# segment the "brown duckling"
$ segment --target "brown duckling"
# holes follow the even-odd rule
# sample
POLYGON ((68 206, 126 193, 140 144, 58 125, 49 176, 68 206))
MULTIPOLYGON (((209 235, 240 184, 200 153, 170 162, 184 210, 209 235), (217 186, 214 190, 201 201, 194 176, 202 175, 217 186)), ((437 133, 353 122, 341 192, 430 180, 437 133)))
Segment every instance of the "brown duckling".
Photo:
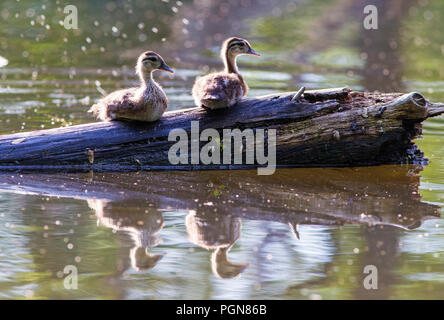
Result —
POLYGON ((162 115, 166 109, 168 100, 166 94, 152 77, 152 71, 159 70, 175 73, 164 61, 160 55, 152 51, 147 51, 139 56, 136 68, 136 72, 139 77, 141 82, 140 86, 116 91, 106 96, 90 108, 89 112, 92 112, 94 116, 103 121, 122 119, 145 121, 149 122, 158 120, 162 115))
POLYGON ((196 105, 212 109, 216 109, 230 107, 236 104, 240 99, 246 95, 248 91, 248 87, 243 78, 239 73, 236 62, 237 56, 244 54, 259 56, 257 52, 253 50, 248 41, 241 38, 234 37, 226 39, 221 50, 221 57, 225 66, 224 72, 213 73, 197 78, 192 90, 192 94, 196 105))

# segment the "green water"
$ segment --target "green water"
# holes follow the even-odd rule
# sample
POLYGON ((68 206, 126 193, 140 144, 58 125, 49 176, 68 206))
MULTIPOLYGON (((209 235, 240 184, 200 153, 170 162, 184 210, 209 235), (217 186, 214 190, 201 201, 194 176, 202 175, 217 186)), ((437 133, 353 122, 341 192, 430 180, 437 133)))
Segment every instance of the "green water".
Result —
MULTIPOLYGON (((256 171, 51 175, 0 175, 0 298, 169 299, 177 298, 198 299, 377 299, 444 298, 444 224, 442 207, 444 200, 444 117, 425 121, 422 138, 415 141, 431 162, 426 167, 388 166, 370 168, 278 170, 272 177, 257 176, 256 171), (378 269, 378 290, 366 290, 363 285, 365 265, 375 265, 378 269), (77 266, 79 276, 77 290, 65 290, 63 269, 68 265, 77 266)), ((0 108, 0 134, 79 124, 94 121, 86 111, 102 93, 137 84, 133 70, 137 54, 149 49, 158 51, 176 71, 174 77, 161 73, 154 75, 169 96, 169 110, 192 107, 190 91, 195 75, 220 68, 217 50, 225 36, 240 35, 246 37, 262 57, 240 57, 239 67, 250 87, 249 95, 254 96, 296 89, 303 85, 309 88, 348 86, 354 90, 419 91, 432 101, 444 102, 444 40, 441 32, 444 28, 444 4, 440 1, 372 1, 380 10, 379 30, 362 30, 363 7, 370 2, 346 0, 312 1, 263 0, 223 1, 76 1, 79 14, 79 30, 66 30, 59 24, 64 18, 63 8, 69 1, 3 0, 0 4, 0 108)))

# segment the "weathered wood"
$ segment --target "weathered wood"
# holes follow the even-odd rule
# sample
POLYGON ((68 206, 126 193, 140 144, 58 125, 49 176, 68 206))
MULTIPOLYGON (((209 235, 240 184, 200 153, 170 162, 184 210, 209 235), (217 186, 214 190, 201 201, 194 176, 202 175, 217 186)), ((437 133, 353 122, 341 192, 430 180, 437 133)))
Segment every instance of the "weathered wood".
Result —
POLYGON ((346 88, 328 90, 308 91, 296 102, 291 101, 295 93, 285 93, 244 100, 234 108, 211 111, 198 108, 167 112, 161 120, 153 123, 119 122, 93 123, 68 127, 0 136, 0 171, 20 170, 37 171, 117 171, 224 169, 254 168, 258 165, 171 165, 168 159, 168 150, 176 142, 168 141, 168 134, 172 129, 181 128, 190 131, 191 121, 199 121, 200 130, 215 128, 220 132, 224 129, 277 129, 276 153, 278 167, 309 167, 374 165, 378 164, 424 162, 425 158, 411 140, 421 133, 421 122, 428 117, 444 113, 444 104, 430 104, 420 93, 398 94, 388 94, 353 92, 346 88))
POLYGON ((329 100, 333 99, 338 100, 347 100, 351 91, 349 88, 334 88, 330 89, 324 89, 312 91, 308 91, 304 93, 304 97, 307 101, 312 102, 329 100))

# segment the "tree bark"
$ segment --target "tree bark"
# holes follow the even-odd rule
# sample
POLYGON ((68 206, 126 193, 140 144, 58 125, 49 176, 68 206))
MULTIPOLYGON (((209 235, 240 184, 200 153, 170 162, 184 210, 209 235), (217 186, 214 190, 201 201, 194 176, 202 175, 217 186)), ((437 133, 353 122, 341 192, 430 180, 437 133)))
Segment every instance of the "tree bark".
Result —
MULTIPOLYGON (((297 102, 290 101, 295 93, 285 93, 244 100, 233 108, 211 111, 198 108, 167 112, 161 120, 153 123, 123 122, 103 122, 0 136, 0 171, 69 171, 73 172, 90 171, 189 170, 254 168, 260 166, 257 162, 250 165, 220 164, 188 164, 172 165, 168 158, 168 150, 177 141, 167 141, 171 129, 181 128, 190 133, 191 121, 199 121, 200 131, 209 128, 217 129, 222 136, 222 129, 276 129, 276 157, 278 167, 337 167, 374 165, 396 163, 424 163, 427 159, 411 140, 421 134, 421 122, 429 117, 444 113, 444 104, 431 104, 421 94, 413 92, 407 94, 393 93, 389 94, 353 92, 346 88, 339 88, 305 92, 297 102)), ((201 146, 208 142, 200 142, 201 146)))

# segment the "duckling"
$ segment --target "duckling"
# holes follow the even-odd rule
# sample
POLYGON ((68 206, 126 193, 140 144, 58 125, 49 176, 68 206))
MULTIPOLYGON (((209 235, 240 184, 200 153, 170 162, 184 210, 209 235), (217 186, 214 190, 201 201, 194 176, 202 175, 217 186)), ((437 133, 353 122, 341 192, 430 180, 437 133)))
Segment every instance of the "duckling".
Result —
POLYGON ((193 87, 192 93, 195 103, 199 107, 205 107, 211 109, 216 109, 230 107, 236 104, 240 99, 246 95, 248 91, 248 87, 238 70, 236 60, 238 55, 245 54, 260 56, 251 46, 247 40, 236 37, 225 39, 221 51, 221 57, 224 63, 225 69, 223 72, 214 73, 201 77, 197 78, 193 87))
POLYGON ((89 112, 92 112, 94 116, 103 121, 123 119, 153 122, 159 119, 166 109, 168 100, 166 94, 152 77, 152 71, 159 70, 175 73, 164 61, 160 55, 152 51, 146 51, 139 56, 136 67, 136 72, 140 79, 140 86, 116 91, 106 96, 90 108, 89 112))

